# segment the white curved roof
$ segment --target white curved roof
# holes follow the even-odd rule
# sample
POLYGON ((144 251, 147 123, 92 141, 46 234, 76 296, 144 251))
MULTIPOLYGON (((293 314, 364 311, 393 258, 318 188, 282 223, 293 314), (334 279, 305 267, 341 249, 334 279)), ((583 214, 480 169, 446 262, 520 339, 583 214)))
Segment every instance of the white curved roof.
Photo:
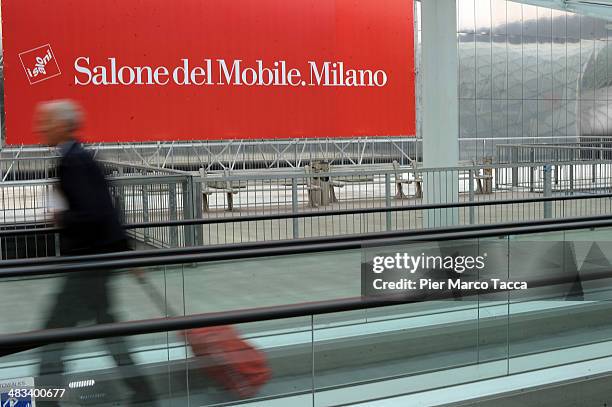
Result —
POLYGON ((543 7, 578 13, 599 18, 604 18, 612 21, 612 0, 510 0, 519 3, 528 4, 543 7))

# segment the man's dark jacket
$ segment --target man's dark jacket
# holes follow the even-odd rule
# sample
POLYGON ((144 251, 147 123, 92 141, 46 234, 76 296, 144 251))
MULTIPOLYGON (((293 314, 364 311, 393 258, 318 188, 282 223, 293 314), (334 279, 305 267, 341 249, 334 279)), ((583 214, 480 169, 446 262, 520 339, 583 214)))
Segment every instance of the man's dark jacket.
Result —
POLYGON ((68 209, 60 215, 60 226, 64 228, 60 235, 62 254, 68 255, 89 254, 127 250, 127 240, 112 199, 107 182, 101 169, 90 154, 77 142, 71 142, 63 153, 58 166, 58 173, 60 184, 60 189, 67 202, 68 209))

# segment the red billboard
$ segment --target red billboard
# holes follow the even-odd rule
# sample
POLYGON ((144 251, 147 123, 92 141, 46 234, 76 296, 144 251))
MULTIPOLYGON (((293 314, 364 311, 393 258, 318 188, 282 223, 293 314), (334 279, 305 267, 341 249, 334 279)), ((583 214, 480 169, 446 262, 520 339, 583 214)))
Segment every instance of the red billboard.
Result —
POLYGON ((2 12, 7 140, 8 144, 35 144, 40 142, 32 130, 32 117, 36 104, 41 101, 68 98, 81 102, 87 117, 81 137, 90 142, 371 136, 415 135, 413 2, 404 0, 115 0, 93 1, 71 0, 2 0, 2 12))

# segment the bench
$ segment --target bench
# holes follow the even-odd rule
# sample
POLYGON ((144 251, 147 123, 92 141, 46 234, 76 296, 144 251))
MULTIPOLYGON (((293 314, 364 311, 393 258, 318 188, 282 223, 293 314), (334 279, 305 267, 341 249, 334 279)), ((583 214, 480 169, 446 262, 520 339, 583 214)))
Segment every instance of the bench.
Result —
MULTIPOLYGON (((396 192, 395 199, 400 199, 409 198, 403 191, 403 184, 409 185, 413 183, 415 184, 415 198, 423 198, 423 188, 422 190, 423 181, 422 177, 420 173, 414 173, 414 178, 406 180, 403 179, 400 166, 398 162, 394 160, 392 165, 394 172, 396 188, 396 192)), ((412 160, 412 167, 416 169, 416 162, 412 160)))
POLYGON ((338 200, 335 192, 335 188, 342 188, 347 184, 344 181, 332 179, 329 175, 330 168, 328 163, 318 162, 313 162, 311 167, 308 165, 304 167, 306 178, 306 186, 308 194, 308 202, 311 207, 325 206, 329 204, 338 202, 338 200), (323 173, 328 174, 323 176, 315 176, 319 173, 323 173))
MULTIPOLYGON (((238 181, 233 182, 229 180, 216 180, 208 178, 205 170, 200 168, 200 176, 202 180, 202 189, 203 211, 208 212, 209 210, 209 196, 218 192, 225 193, 227 200, 227 211, 233 211, 234 208, 233 195, 239 192, 239 189, 246 187, 238 181)), ((225 178, 229 175, 229 171, 224 170, 223 174, 225 178)))
MULTIPOLYGON (((492 194, 493 190, 493 167, 487 167, 482 169, 482 174, 480 170, 478 170, 473 178, 476 180, 476 194, 492 194)), ((493 161, 491 157, 486 157, 488 158, 483 158, 483 165, 491 165, 493 161)))

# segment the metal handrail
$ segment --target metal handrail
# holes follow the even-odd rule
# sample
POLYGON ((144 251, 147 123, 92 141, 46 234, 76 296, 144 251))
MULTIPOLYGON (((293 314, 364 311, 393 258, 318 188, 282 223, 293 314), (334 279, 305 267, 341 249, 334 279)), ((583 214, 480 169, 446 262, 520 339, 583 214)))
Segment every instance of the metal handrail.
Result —
POLYGON ((59 156, 52 156, 30 157, 0 157, 0 162, 24 161, 31 161, 52 160, 58 160, 61 156, 57 155, 59 156))
POLYGON ((85 262, 158 257, 223 252, 233 252, 263 248, 288 247, 301 245, 320 244, 327 244, 341 242, 349 242, 357 240, 366 241, 390 238, 400 238, 404 241, 408 239, 412 240, 424 236, 434 236, 454 233, 480 231, 496 229, 504 229, 516 227, 533 227, 537 226, 573 224, 577 222, 594 221, 606 221, 612 219, 612 215, 602 215, 598 216, 575 217, 556 219, 546 219, 534 221, 478 225, 468 225, 405 231, 377 232, 356 235, 352 234, 327 237, 314 237, 308 238, 225 244, 227 245, 198 246, 149 250, 140 250, 108 253, 85 255, 31 258, 21 259, 5 260, 0 263, 0 274, 3 269, 17 267, 49 265, 64 263, 78 263, 85 262))
MULTIPOLYGON (((52 343, 77 341, 112 337, 176 331, 195 328, 309 316, 366 309, 450 298, 455 294, 449 290, 432 293, 425 292, 408 296, 362 297, 308 303, 201 314, 179 317, 172 317, 106 324, 84 327, 51 329, 4 335, 0 335, 0 354, 8 354, 52 343)), ((576 276, 563 273, 560 277, 528 280, 528 287, 535 288, 576 282, 576 276)), ((588 281, 611 278, 612 270, 605 270, 581 276, 581 281, 588 281)), ((462 297, 508 291, 500 288, 490 288, 486 290, 462 290, 462 297)), ((597 226, 592 222, 580 222, 583 228, 597 226)), ((497 230, 496 235, 507 234, 497 230)))
MULTIPOLYGON (((180 179, 185 179, 187 176, 183 174, 150 174, 148 175, 118 176, 110 176, 106 178, 112 185, 117 184, 121 185, 134 184, 139 181, 152 182, 173 182, 180 179)), ((20 181, 5 181, 0 183, 0 187, 19 187, 38 186, 55 185, 60 181, 56 178, 46 178, 44 179, 40 179, 20 181)))
MULTIPOLYGON (((504 148, 509 147, 514 148, 537 149, 548 149, 571 150, 577 150, 575 149, 584 150, 609 151, 612 151, 612 148, 608 147, 583 147, 579 145, 566 145, 544 144, 539 143, 537 144, 499 144, 495 147, 504 148)), ((583 142, 583 144, 601 144, 606 143, 606 141, 600 142, 596 142, 583 142)))
MULTIPOLYGON (((427 204, 404 206, 342 209, 337 210, 292 212, 260 215, 252 215, 229 217, 214 217, 198 219, 185 219, 151 222, 129 223, 123 226, 126 230, 159 227, 172 227, 230 223, 305 218, 324 216, 340 216, 379 213, 458 208, 516 204, 561 201, 612 198, 612 193, 604 194, 589 194, 546 197, 523 198, 519 199, 503 200, 472 201, 447 203, 427 204)), ((13 230, 0 230, 0 237, 10 237, 34 234, 44 234, 57 233, 61 231, 61 227, 23 229, 13 230)))
MULTIPOLYGON (((258 146, 264 143, 275 143, 288 144, 292 142, 299 141, 308 144, 318 144, 327 139, 311 138, 303 139, 299 138, 277 139, 270 139, 262 138, 260 139, 216 140, 173 141, 145 142, 105 143, 84 143, 85 148, 103 151, 124 150, 132 148, 149 149, 155 150, 161 147, 185 148, 202 146, 207 147, 218 145, 223 145, 229 142, 234 142, 238 141, 244 145, 253 146, 258 146)), ((421 143, 422 139, 415 137, 376 136, 370 137, 347 137, 331 138, 335 141, 340 142, 348 142, 355 141, 377 143, 398 142, 421 143)), ((53 152, 53 147, 34 145, 22 145, 20 146, 5 146, 0 148, 0 152, 9 154, 17 152, 21 150, 27 153, 42 153, 53 152)), ((500 140, 516 140, 525 141, 525 136, 513 136, 511 137, 463 137, 459 138, 459 142, 499 142, 500 140)), ((555 140, 564 139, 573 140, 577 137, 541 136, 537 140, 555 140)))
MULTIPOLYGON (((475 164, 446 167, 425 167, 401 166, 395 170, 390 164, 379 164, 360 166, 356 165, 354 170, 348 170, 346 165, 334 167, 328 172, 305 173, 303 167, 295 168, 272 169, 264 173, 251 170, 231 170, 228 174, 220 171, 212 171, 207 174, 207 178, 211 180, 228 180, 271 179, 319 177, 340 177, 393 174, 400 173, 420 173, 447 171, 467 171, 471 170, 525 168, 543 165, 547 162, 541 162, 503 163, 475 164), (373 166, 377 168, 369 168, 373 166)), ((101 162, 121 166, 167 173, 171 176, 175 175, 192 176, 197 179, 201 179, 196 172, 162 168, 138 164, 123 163, 109 160, 101 160, 101 162)), ((556 166, 571 165, 610 165, 612 161, 603 159, 594 159, 590 160, 573 161, 569 160, 548 162, 556 166)), ((4 181, 1 185, 11 185, 10 183, 25 185, 30 181, 4 181)), ((54 181, 54 179, 36 180, 42 182, 54 181)), ((575 147, 568 147, 568 149, 575 149, 575 147)), ((117 180, 123 177, 116 177, 117 180)))
POLYGON ((128 168, 144 170, 158 172, 162 173, 166 173, 170 175, 190 175, 190 173, 188 172, 174 169, 170 169, 135 163, 126 163, 112 160, 104 159, 97 159, 98 163, 105 164, 113 165, 114 166, 128 168))
MULTIPOLYGON (((401 166, 397 169, 391 167, 391 163, 384 166, 380 166, 376 169, 358 168, 352 171, 342 170, 332 170, 327 172, 305 173, 302 168, 290 169, 284 169, 281 171, 258 173, 248 170, 234 170, 226 174, 218 172, 207 174, 207 180, 239 181, 242 180, 264 180, 297 178, 344 177, 355 177, 371 175, 379 175, 404 173, 423 174, 455 171, 460 172, 478 171, 485 169, 507 169, 540 167, 546 164, 557 166, 580 165, 608 165, 612 164, 612 160, 597 159, 597 160, 565 161, 506 163, 499 163, 464 165, 449 167, 423 167, 401 166)), ((196 176, 195 180, 200 182, 201 178, 196 176)))
POLYGON ((571 222, 558 222, 550 224, 535 225, 531 224, 512 224, 504 228, 475 228, 475 230, 443 232, 435 234, 424 234, 417 236, 407 236, 405 232, 394 234, 385 233, 366 235, 353 235, 353 239, 322 239, 316 242, 303 242, 293 245, 273 245, 263 241, 260 247, 238 250, 228 250, 222 247, 219 251, 158 256, 140 257, 90 261, 69 262, 65 263, 18 267, 0 268, 0 278, 40 276, 59 273, 80 272, 109 269, 118 269, 198 263, 278 256, 361 249, 366 245, 389 245, 405 243, 409 241, 440 241, 474 239, 478 238, 551 232, 612 226, 612 218, 596 220, 585 220, 585 218, 577 218, 571 222))

